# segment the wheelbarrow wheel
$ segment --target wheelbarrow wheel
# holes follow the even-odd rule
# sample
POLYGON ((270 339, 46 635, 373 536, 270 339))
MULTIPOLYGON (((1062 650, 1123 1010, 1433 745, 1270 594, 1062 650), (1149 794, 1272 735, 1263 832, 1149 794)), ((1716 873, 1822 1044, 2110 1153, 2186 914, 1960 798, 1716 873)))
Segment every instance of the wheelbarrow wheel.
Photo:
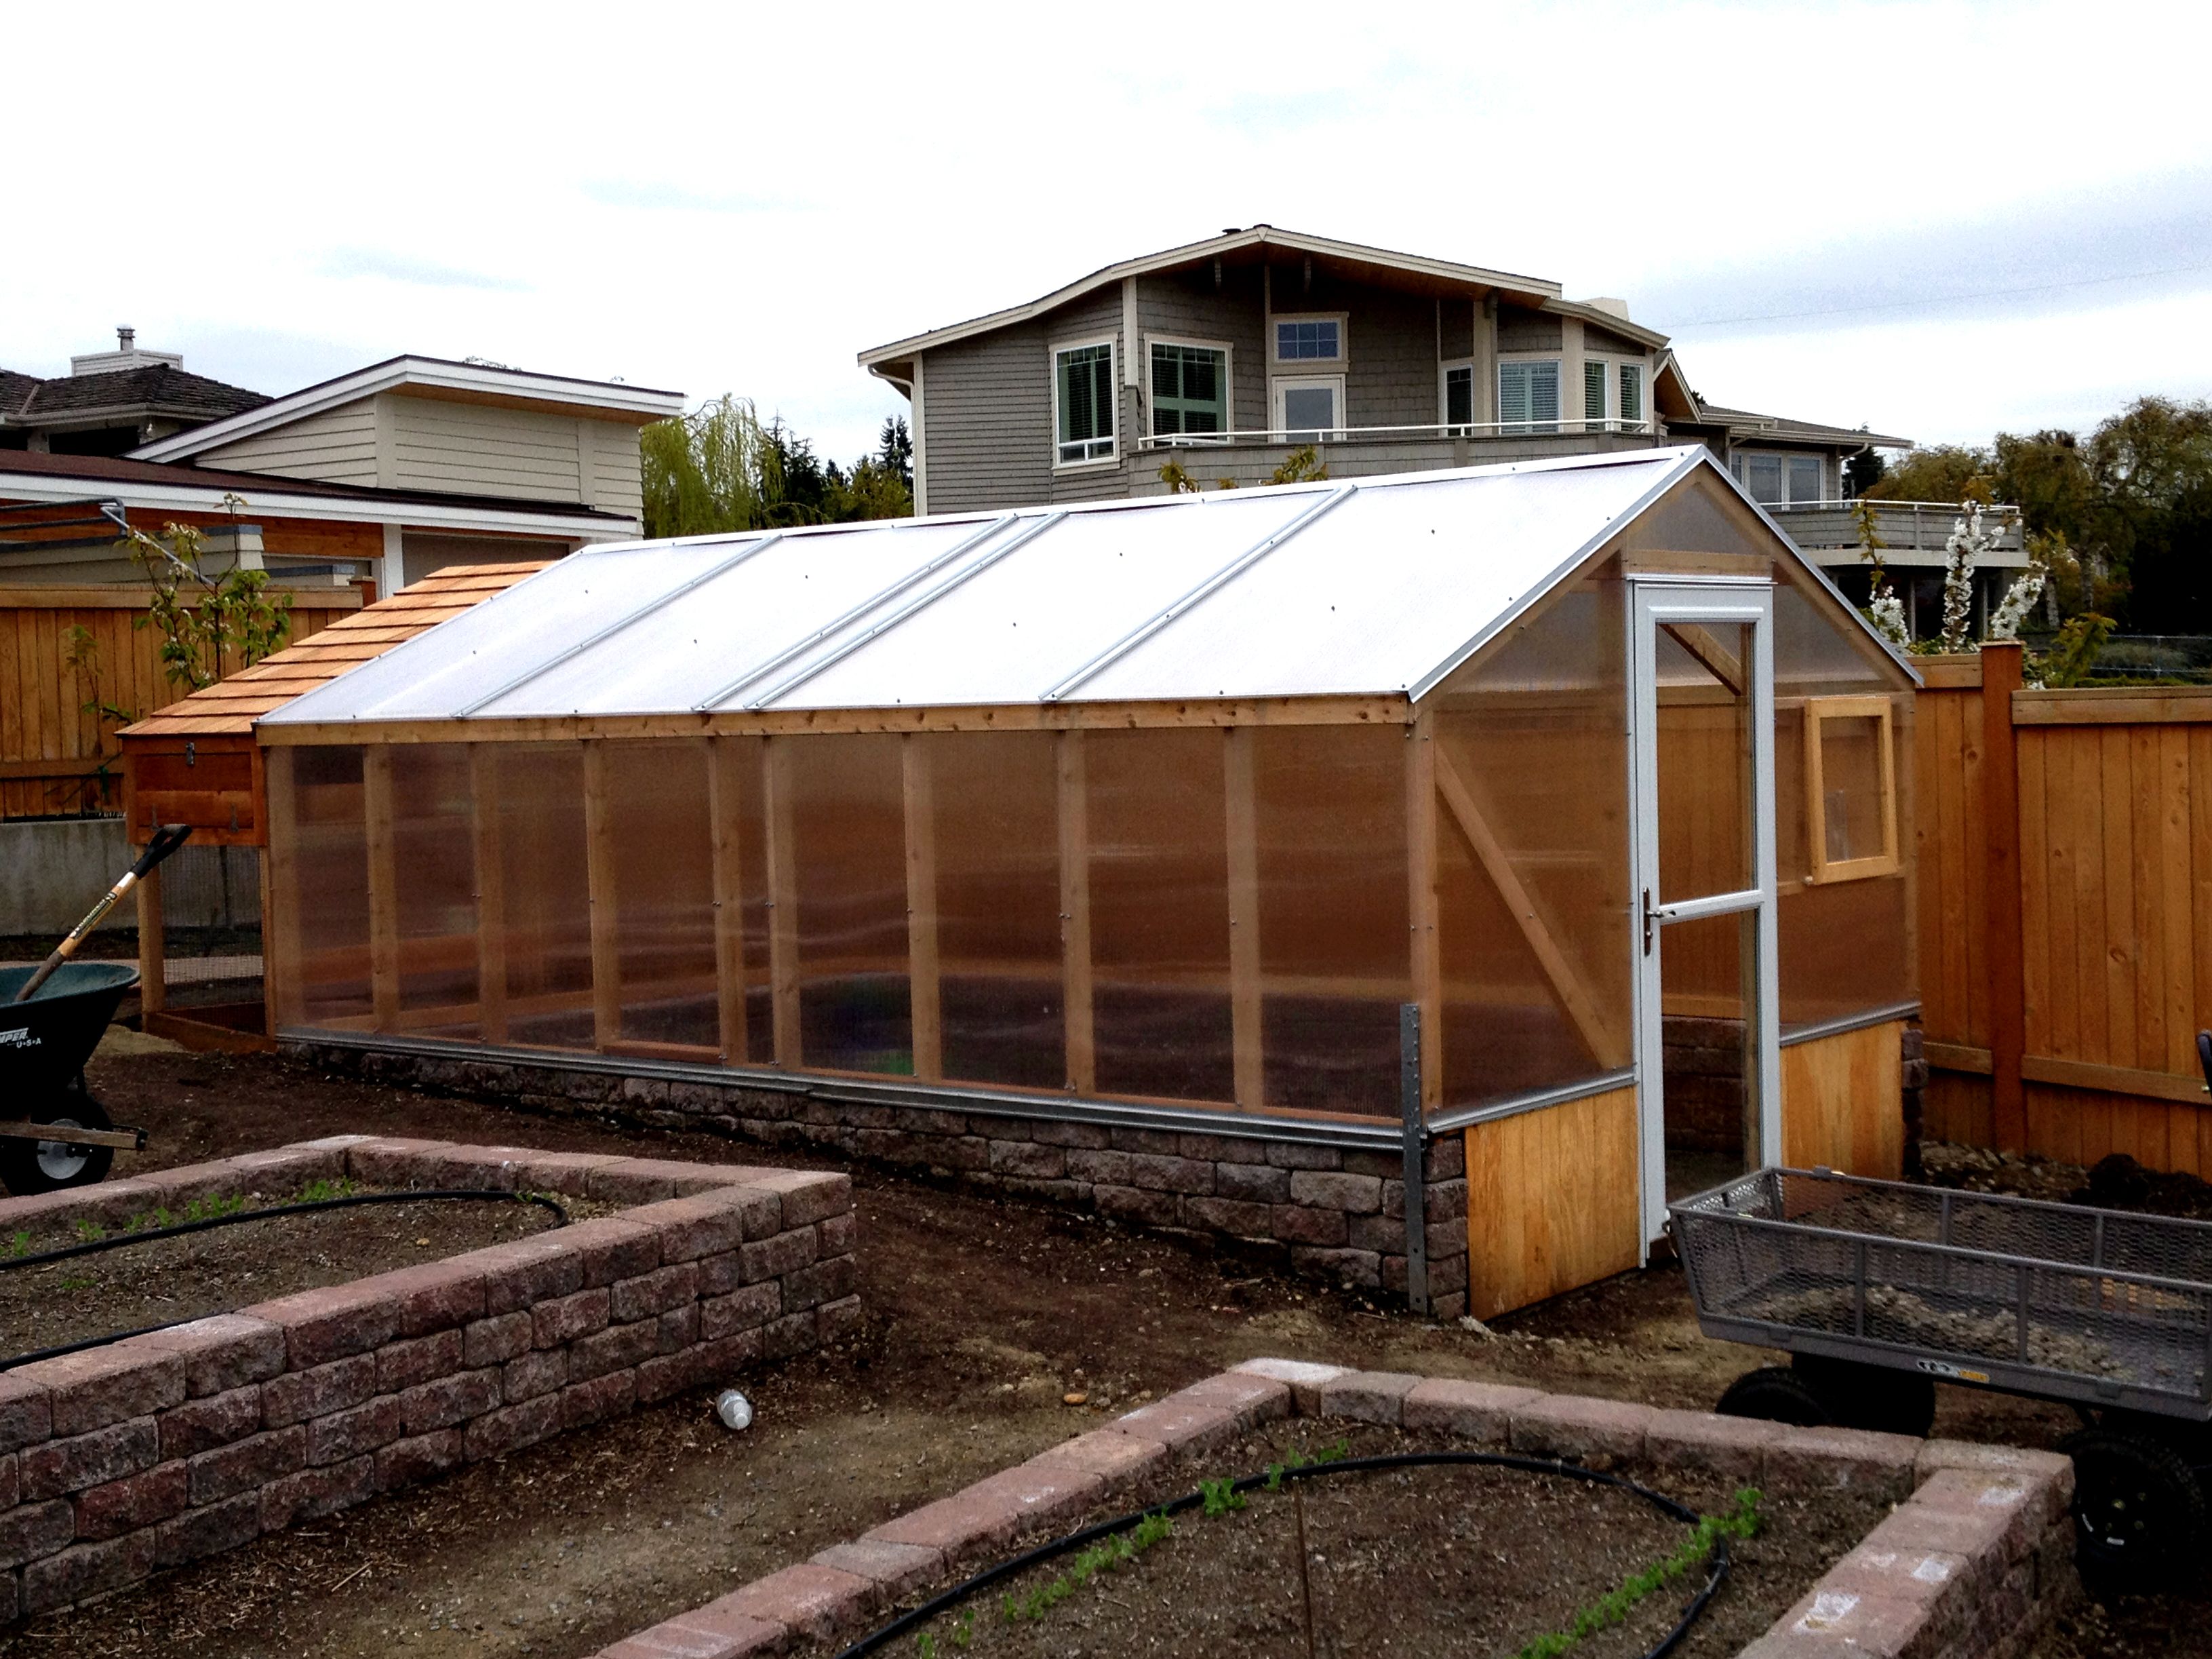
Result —
MULTIPOLYGON (((108 1175, 113 1160, 112 1148, 74 1144, 64 1141, 0 1138, 0 1182, 12 1195, 23 1196, 97 1183, 108 1175)), ((40 1114, 36 1121, 104 1131, 114 1126, 104 1109, 88 1095, 78 1090, 70 1091, 57 1109, 40 1114)))
POLYGON ((1802 1427, 1832 1426, 1834 1416, 1818 1392, 1798 1373, 1789 1367, 1769 1367, 1753 1370, 1739 1377, 1725 1392, 1715 1408, 1718 1414, 1758 1419, 1802 1427))
POLYGON ((1826 1404, 1832 1421, 1839 1425, 1924 1439, 1933 1425, 1936 1403, 1934 1380, 1923 1373, 1800 1352, 1792 1357, 1792 1369, 1826 1404))
POLYGON ((2061 1444, 2075 1462, 2077 1562, 2085 1577, 2116 1589, 2143 1589, 2165 1582, 2197 1557, 2206 1530, 2206 1501, 2203 1487, 2190 1463, 2170 1447, 2145 1434, 2101 1425, 2076 1433, 2061 1444))

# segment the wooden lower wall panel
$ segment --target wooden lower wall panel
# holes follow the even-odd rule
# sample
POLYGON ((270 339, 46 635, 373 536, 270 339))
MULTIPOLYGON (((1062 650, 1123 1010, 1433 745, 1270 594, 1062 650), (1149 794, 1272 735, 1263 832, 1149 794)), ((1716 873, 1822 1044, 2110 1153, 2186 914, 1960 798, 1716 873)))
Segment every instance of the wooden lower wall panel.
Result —
MULTIPOLYGON (((2027 1127, 2025 1149, 2030 1154, 2087 1167, 2112 1153, 2124 1153, 2148 1168, 2212 1178, 2212 1097, 2203 1106, 2031 1081, 2025 1084, 2027 1127)), ((1937 1070, 1932 1073, 1923 1097, 1923 1139, 1977 1146, 1994 1145, 1989 1080, 1982 1077, 1937 1070)))
POLYGON ((1632 1086, 1472 1127, 1465 1132, 1468 1196, 1470 1304, 1477 1317, 1491 1317, 1637 1267, 1639 1261, 1637 1096, 1632 1086))
MULTIPOLYGON (((1929 1082, 1923 1090, 1922 1135, 1923 1139, 1980 1146, 1993 1145, 1994 1122, 1989 1078, 1931 1068, 1929 1082)), ((2030 1140, 2033 1145, 2035 1111, 2030 1104, 2030 1140)))
POLYGON ((1824 1166, 1850 1174, 1884 1179, 1901 1178, 1904 1132, 1901 1090, 1902 1022, 1888 1022, 1785 1047, 1782 1051, 1783 1162, 1796 1169, 1824 1166))

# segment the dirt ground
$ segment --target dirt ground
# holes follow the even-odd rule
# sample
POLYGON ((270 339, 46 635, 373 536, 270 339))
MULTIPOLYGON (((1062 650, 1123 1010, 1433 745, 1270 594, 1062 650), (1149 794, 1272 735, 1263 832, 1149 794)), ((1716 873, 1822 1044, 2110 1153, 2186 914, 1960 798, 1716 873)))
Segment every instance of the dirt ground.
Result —
MULTIPOLYGON (((1686 1407, 1708 1407, 1734 1376, 1772 1356, 1702 1339, 1679 1271, 1629 1273, 1500 1322, 1494 1335, 1428 1324, 1194 1245, 1018 1202, 943 1190, 862 1168, 854 1171, 865 1325, 848 1343, 742 1378, 759 1419, 742 1437, 720 1429, 703 1395, 675 1400, 170 1575, 93 1607, 0 1632, 0 1655, 60 1659, 173 1650, 225 1659, 295 1655, 580 1656, 1020 1459, 1131 1406, 1260 1353, 1493 1380, 1686 1407)), ((503 1106, 374 1086, 273 1058, 187 1054, 130 1037, 104 1047, 90 1080, 114 1117, 149 1129, 149 1152, 118 1158, 118 1174, 349 1130, 825 1167, 833 1160, 587 1120, 531 1118, 503 1106)), ((1945 1388, 1937 1433, 2048 1447, 2074 1426, 2061 1409, 1945 1388)), ((2081 1653, 2212 1652, 2199 1598, 2116 1604, 2105 1637, 2081 1653)))
MULTIPOLYGON (((1638 1495, 1616 1486, 1493 1466, 1444 1466, 1334 1474, 1243 1494, 1241 1507, 1211 1515, 1196 1506, 1172 1517, 1172 1531, 1109 1570, 1079 1577, 1073 1555, 1057 1558, 984 1591, 927 1625, 937 1653, 966 1650, 982 1659, 1115 1659, 1134 1652, 1179 1659, 1230 1653, 1261 1659, 1360 1659, 1366 1655, 1511 1654, 1572 1623, 1578 1610, 1685 1547, 1692 1528, 1638 1495)), ((1686 1659, 1723 1659, 1757 1638, 1881 1516, 1875 1499, 1766 1498, 1757 1535, 1732 1543, 1729 1576, 1676 1651, 1686 1659)), ((1311 1460, 1337 1449, 1353 1459, 1461 1449, 1448 1439, 1324 1419, 1273 1425, 1208 1457, 1201 1468, 1171 1470, 1073 1524, 1090 1525, 1190 1494, 1199 1480, 1261 1473, 1297 1455, 1311 1460)), ((1683 1577, 1641 1600, 1620 1624, 1595 1634, 1576 1650, 1579 1659, 1624 1659, 1646 1652, 1673 1629, 1708 1574, 1701 1559, 1683 1577)), ((1619 1470, 1709 1516, 1731 1513, 1735 1494, 1726 1484, 1648 1467, 1619 1470)), ((902 1606, 919 1606, 950 1585, 922 1586, 902 1606)), ((919 1630, 886 1651, 921 1650, 919 1630)), ((804 1650, 803 1659, 832 1659, 827 1644, 804 1650)))

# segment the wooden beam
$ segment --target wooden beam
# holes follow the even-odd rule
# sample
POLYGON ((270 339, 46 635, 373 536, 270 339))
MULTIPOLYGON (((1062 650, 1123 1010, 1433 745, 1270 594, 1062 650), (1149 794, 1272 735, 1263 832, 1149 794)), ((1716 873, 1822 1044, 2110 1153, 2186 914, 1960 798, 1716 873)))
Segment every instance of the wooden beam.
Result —
POLYGON ((1066 1085, 1071 1091, 1088 1096, 1097 1090, 1085 756, 1081 731, 1061 732, 1056 741, 1057 807, 1066 1085))
POLYGON ((483 1042, 503 1043, 507 1038, 507 927, 497 748, 479 744, 469 745, 471 786, 471 840, 476 915, 476 946, 478 988, 478 1027, 483 1042))
POLYGON ((2022 1058, 2022 1074, 2027 1081, 2204 1107, 2212 1104, 2202 1076, 2185 1077, 2166 1073, 2045 1056, 2027 1055, 2022 1058))
POLYGON ((396 744, 472 741, 533 742, 589 738, 880 732, 1169 728, 1224 728, 1246 725, 1406 725, 1413 717, 1410 700, 1400 694, 1373 695, 854 709, 746 710, 641 714, 305 723, 262 726, 256 735, 264 744, 396 744))
POLYGON ((724 1064, 749 1064, 745 964, 744 952, 742 862, 743 762, 748 750, 741 739, 721 738, 708 742, 708 789, 719 1042, 724 1064))
POLYGON ((1625 1064, 1627 1057, 1544 921, 1463 780, 1440 744, 1431 744, 1437 791, 1464 839, 1498 891, 1567 1014, 1595 1058, 1605 1065, 1625 1064))
POLYGON ((2114 687, 2014 690, 2010 696, 2012 723, 2018 726, 2142 724, 2212 724, 2212 686, 2151 688, 2114 687))
POLYGON ((1747 680, 1739 655, 1730 651, 1708 628, 1696 623, 1661 623, 1662 629, 1686 651, 1734 696, 1740 697, 1745 694, 1747 680))
POLYGON ((1443 974, 1439 921, 1435 716, 1425 711, 1408 731, 1406 764, 1406 796, 1411 993, 1420 1012, 1419 1058, 1424 1114, 1439 1109, 1443 1097, 1443 974))
POLYGON ((2016 641, 1986 641, 1982 653, 1984 859, 1988 1019, 1992 1057, 1991 1097, 1994 1138, 2000 1150, 2024 1151, 2027 1145, 2027 1109, 2022 1071, 2026 1025, 2017 738, 2014 730, 2011 694, 2021 685, 2023 647, 2016 641))
POLYGON ((908 914, 912 1055, 916 1079, 936 1081, 943 1077, 936 840, 933 770, 927 738, 910 733, 901 739, 908 914))
POLYGON ((1234 1096, 1240 1109, 1256 1112, 1265 1108, 1262 980, 1255 735, 1252 728, 1231 727, 1224 733, 1224 764, 1234 1096))
POLYGON ((794 858, 793 786, 788 742, 772 738, 767 740, 765 765, 767 859, 769 884, 769 931, 774 1060, 778 1066, 795 1069, 802 1061, 798 954, 798 887, 794 858))
POLYGON ((298 927, 302 901, 298 878, 299 830, 293 753, 272 750, 266 756, 269 843, 262 856, 263 882, 264 994, 269 1014, 267 1032, 273 1038, 283 1023, 299 1018, 303 1011, 298 927))
POLYGON ((603 743, 587 742, 582 747, 595 1046, 604 1051, 621 1039, 621 991, 618 907, 606 754, 603 743))
POLYGON ((393 821, 392 757, 389 749, 371 745, 362 752, 364 836, 368 863, 372 1006, 376 1029, 387 1031, 395 1028, 399 1010, 398 921, 398 874, 393 821))
POLYGON ((165 937, 161 867, 157 866, 136 884, 140 979, 139 988, 141 1016, 159 1012, 166 1003, 165 937))

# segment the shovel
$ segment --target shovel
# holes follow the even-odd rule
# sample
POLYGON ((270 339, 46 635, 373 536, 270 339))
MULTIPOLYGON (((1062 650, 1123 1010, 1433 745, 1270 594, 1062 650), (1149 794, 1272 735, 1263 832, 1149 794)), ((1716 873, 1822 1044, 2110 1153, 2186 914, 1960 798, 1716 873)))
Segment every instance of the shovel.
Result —
POLYGON ((137 862, 118 880, 20 988, 12 1000, 27 1002, 58 968, 70 959, 84 939, 99 926, 116 904, 141 880, 186 842, 192 831, 189 825, 161 825, 137 862))

